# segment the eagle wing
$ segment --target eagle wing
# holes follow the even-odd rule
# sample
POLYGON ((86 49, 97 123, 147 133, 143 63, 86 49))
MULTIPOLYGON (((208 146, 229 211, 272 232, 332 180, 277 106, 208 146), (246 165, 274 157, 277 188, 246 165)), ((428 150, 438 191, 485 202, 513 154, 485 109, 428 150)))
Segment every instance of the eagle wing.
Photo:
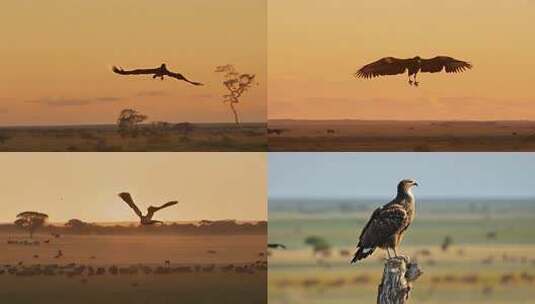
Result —
POLYGON ((160 206, 151 206, 147 209, 149 214, 152 214, 157 211, 161 209, 162 209, 178 204, 178 201, 170 201, 160 206))
POLYGON ((375 210, 370 219, 362 231, 358 241, 357 249, 351 262, 354 263, 365 258, 373 253, 376 247, 381 245, 401 231, 409 224, 409 217, 403 206, 396 204, 389 204, 375 210))
POLYGON ((142 214, 138 207, 135 204, 131 196, 128 192, 123 192, 118 194, 123 200, 124 201, 130 206, 139 217, 142 217, 142 214))
POLYGON ((173 72, 167 71, 166 75, 170 77, 175 78, 178 80, 182 80, 187 82, 193 85, 199 86, 203 85, 202 83, 198 82, 191 81, 189 80, 185 77, 182 74, 173 72))
POLYGON ((151 74, 155 74, 160 71, 159 70, 158 68, 152 69, 142 69, 126 70, 113 66, 112 70, 116 73, 122 75, 134 75, 151 74))
POLYGON ((268 248, 276 248, 274 249, 278 248, 287 249, 287 247, 285 245, 277 243, 268 243, 268 248))
POLYGON ((465 71, 467 69, 471 69, 472 65, 468 62, 462 61, 451 57, 443 56, 439 56, 429 59, 422 59, 421 63, 421 67, 420 72, 427 72, 434 73, 442 71, 444 68, 447 73, 456 73, 465 71))
POLYGON ((364 66, 355 73, 355 77, 366 78, 370 78, 387 75, 394 75, 401 74, 405 72, 407 68, 407 59, 400 59, 392 57, 386 57, 379 60, 364 66))

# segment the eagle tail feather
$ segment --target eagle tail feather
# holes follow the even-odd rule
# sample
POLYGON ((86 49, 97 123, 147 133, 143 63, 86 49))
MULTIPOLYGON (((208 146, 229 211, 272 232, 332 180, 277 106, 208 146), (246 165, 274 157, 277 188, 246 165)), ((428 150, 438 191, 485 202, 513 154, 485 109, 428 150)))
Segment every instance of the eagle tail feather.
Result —
POLYGON ((351 260, 351 264, 354 263, 358 262, 358 261, 367 257, 373 253, 375 249, 375 247, 367 248, 359 247, 354 255, 353 259, 351 260))

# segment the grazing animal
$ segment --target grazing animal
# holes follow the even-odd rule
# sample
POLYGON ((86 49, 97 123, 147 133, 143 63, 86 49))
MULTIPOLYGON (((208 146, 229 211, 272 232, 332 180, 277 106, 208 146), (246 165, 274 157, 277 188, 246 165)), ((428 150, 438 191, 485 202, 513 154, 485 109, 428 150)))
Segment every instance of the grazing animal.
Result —
POLYGON ((161 66, 157 68, 149 69, 144 69, 124 70, 115 66, 111 69, 117 74, 124 75, 152 75, 153 79, 159 77, 162 81, 164 78, 164 76, 172 77, 178 80, 182 80, 189 83, 193 85, 199 86, 204 84, 198 82, 190 81, 181 74, 179 73, 172 72, 167 69, 165 64, 161 64, 161 66))
POLYGON ((59 258, 63 256, 62 250, 58 250, 58 252, 54 258, 59 258))
POLYGON ((44 241, 44 243, 49 244, 50 243, 50 239, 48 239, 44 241))
POLYGON ((405 179, 400 181, 397 187, 397 195, 392 201, 385 205, 376 209, 362 231, 358 241, 357 249, 351 262, 354 263, 371 255, 377 247, 386 249, 389 258, 391 257, 389 249, 393 249, 395 256, 398 257, 396 249, 399 245, 403 235, 412 222, 415 216, 415 200, 411 190, 413 186, 418 186, 417 182, 411 179, 405 179))
POLYGON ((273 249, 286 249, 287 247, 285 245, 277 243, 268 243, 267 247, 273 249))
POLYGON ((140 219, 141 225, 150 225, 158 223, 163 223, 162 221, 152 220, 155 212, 161 209, 169 207, 179 203, 176 201, 171 201, 164 204, 158 207, 150 206, 147 209, 147 214, 143 215, 139 209, 135 204, 131 196, 128 192, 119 193, 119 197, 120 197, 133 209, 136 214, 140 219))
POLYGON ((445 69, 446 73, 456 73, 465 71, 467 69, 471 69, 472 65, 468 62, 462 61, 451 57, 443 56, 439 56, 429 59, 424 59, 417 56, 413 58, 401 59, 390 57, 386 57, 364 66, 353 75, 358 78, 372 78, 380 76, 403 74, 408 70, 408 79, 409 85, 418 86, 419 82, 416 81, 417 72, 426 72, 435 73, 440 72, 445 69), (410 79, 412 75, 414 79, 410 79))

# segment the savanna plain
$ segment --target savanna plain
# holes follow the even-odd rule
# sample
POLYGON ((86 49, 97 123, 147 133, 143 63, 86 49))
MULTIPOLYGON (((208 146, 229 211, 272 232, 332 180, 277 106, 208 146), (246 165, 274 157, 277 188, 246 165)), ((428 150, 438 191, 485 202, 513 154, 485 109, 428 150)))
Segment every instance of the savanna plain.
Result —
POLYGON ((244 123, 239 127, 230 123, 165 123, 144 124, 139 126, 135 130, 124 134, 114 125, 60 126, 50 126, 4 127, 0 128, 0 151, 44 151, 48 152, 65 151, 75 152, 82 151, 114 152, 127 151, 143 152, 148 151, 262 151, 267 150, 266 128, 264 123, 244 123))
POLYGON ((1 224, 0 235, 0 286, 0 303, 218 303, 265 303, 267 289, 266 232, 266 222, 240 223, 228 221, 209 222, 203 221, 192 223, 177 223, 156 227, 137 227, 129 223, 119 224, 92 224, 73 227, 60 224, 52 224, 37 231, 32 237, 10 224, 1 224))
POLYGON ((341 120, 270 120, 268 130, 270 151, 366 151, 419 152, 454 151, 533 151, 535 147, 535 123, 531 121, 435 121, 341 120))
MULTIPOLYGON (((416 303, 532 303, 535 293, 535 207, 532 199, 457 199, 419 199, 416 218, 401 244, 400 254, 407 255, 418 262, 424 273, 414 284, 410 301, 416 303)), ((349 263, 360 232, 373 210, 382 199, 278 199, 270 199, 269 242, 284 244, 288 249, 270 249, 268 253, 269 259, 269 303, 374 303, 383 270, 385 253, 379 249, 370 257, 353 265, 349 263)))

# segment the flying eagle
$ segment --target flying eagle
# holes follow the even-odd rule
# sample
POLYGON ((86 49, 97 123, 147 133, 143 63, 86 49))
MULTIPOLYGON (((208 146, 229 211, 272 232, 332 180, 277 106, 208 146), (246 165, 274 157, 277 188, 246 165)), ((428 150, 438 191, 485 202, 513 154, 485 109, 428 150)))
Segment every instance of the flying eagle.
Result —
POLYGON ((372 254, 377 247, 386 249, 389 258, 391 257, 389 249, 393 249, 395 256, 397 257, 396 247, 398 247, 404 233, 414 219, 415 213, 415 200, 410 188, 417 186, 417 182, 411 179, 405 179, 398 183, 397 192, 397 196, 389 203, 375 210, 360 235, 356 253, 350 263, 354 263, 372 254))
POLYGON ((136 214, 140 219, 140 223, 143 225, 150 225, 158 223, 163 223, 162 221, 152 220, 152 218, 155 212, 161 209, 171 206, 175 205, 179 202, 175 201, 171 201, 164 204, 158 207, 150 206, 147 209, 147 214, 143 215, 139 208, 135 204, 131 196, 128 192, 123 192, 118 194, 128 205, 129 207, 133 209, 136 214))
POLYGON ((267 246, 268 248, 275 249, 286 249, 288 248, 284 245, 279 243, 268 243, 267 246))
POLYGON ((187 79, 181 74, 172 72, 167 69, 165 64, 162 64, 160 67, 152 69, 142 69, 126 70, 113 66, 112 70, 116 73, 122 75, 143 75, 147 74, 152 76, 154 78, 160 77, 161 80, 163 80, 165 75, 166 76, 170 77, 185 81, 193 85, 199 86, 204 84, 198 82, 194 82, 187 79))
POLYGON ((435 73, 440 72, 445 69, 446 73, 456 73, 465 71, 467 69, 471 69, 472 65, 468 62, 462 61, 451 57, 443 56, 439 56, 429 59, 424 59, 417 56, 416 57, 407 59, 400 59, 392 57, 386 57, 364 66, 353 75, 358 78, 372 78, 380 76, 403 74, 407 69, 408 73, 408 81, 410 85, 418 86, 419 82, 416 81, 417 72, 426 72, 435 73), (410 79, 412 75, 414 79, 410 79))

